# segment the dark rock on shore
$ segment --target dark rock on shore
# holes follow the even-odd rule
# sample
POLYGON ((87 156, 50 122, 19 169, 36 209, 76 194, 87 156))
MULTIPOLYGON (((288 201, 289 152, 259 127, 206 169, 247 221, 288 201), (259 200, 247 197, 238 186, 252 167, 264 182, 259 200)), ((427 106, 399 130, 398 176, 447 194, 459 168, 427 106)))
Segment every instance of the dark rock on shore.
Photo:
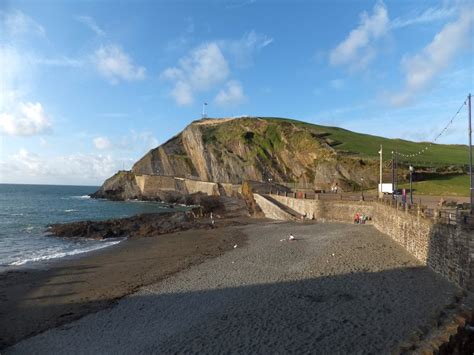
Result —
POLYGON ((202 219, 193 211, 179 212, 174 212, 155 214, 143 214, 131 217, 101 221, 83 221, 52 225, 49 231, 56 236, 72 238, 89 238, 96 239, 117 238, 126 237, 130 238, 145 237, 150 237, 168 233, 186 230, 193 228, 211 228, 209 221, 202 219))
POLYGON ((90 238, 95 239, 118 238, 128 237, 129 238, 150 237, 192 229, 212 228, 210 213, 213 213, 213 218, 218 219, 224 219, 241 218, 249 217, 249 213, 243 200, 239 199, 224 197, 210 196, 203 194, 196 194, 188 201, 198 206, 188 211, 183 211, 160 213, 142 214, 126 218, 105 220, 106 221, 83 221, 52 225, 48 232, 56 236, 72 238, 90 238))

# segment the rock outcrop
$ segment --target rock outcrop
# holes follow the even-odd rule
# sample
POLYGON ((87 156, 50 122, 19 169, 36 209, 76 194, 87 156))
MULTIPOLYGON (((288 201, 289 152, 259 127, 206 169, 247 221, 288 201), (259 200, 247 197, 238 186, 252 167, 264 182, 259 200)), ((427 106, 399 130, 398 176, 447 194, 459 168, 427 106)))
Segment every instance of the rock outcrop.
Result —
POLYGON ((120 172, 107 180, 99 191, 92 196, 116 199, 138 198, 171 201, 178 201, 188 194, 202 191, 214 195, 231 195, 229 187, 224 185, 240 184, 245 180, 303 184, 309 188, 328 189, 336 182, 343 191, 357 189, 361 186, 374 186, 377 182, 377 161, 373 159, 365 159, 336 150, 334 146, 340 143, 333 140, 316 126, 292 120, 256 117, 252 118, 220 119, 206 119, 195 121, 178 134, 160 146, 151 150, 135 164, 130 172, 120 172), (190 187, 189 181, 210 182, 218 184, 213 191, 207 186, 190 187), (165 182, 166 178, 175 179, 174 183, 165 182), (180 183, 177 179, 185 179, 188 183, 180 183))
POLYGON ((126 218, 113 219, 102 221, 81 221, 51 225, 47 232, 56 236, 70 238, 89 238, 93 239, 149 237, 191 229, 203 229, 216 227, 209 217, 211 212, 217 225, 228 225, 245 223, 246 219, 250 216, 244 200, 230 197, 209 196, 204 194, 193 194, 191 203, 199 206, 183 211, 160 213, 151 213, 138 215, 126 218))
POLYGON ((238 119, 206 119, 193 122, 180 133, 159 147, 152 150, 148 153, 133 166, 132 173, 140 175, 150 175, 154 174, 194 178, 198 180, 229 183, 240 183, 244 180, 266 181, 270 179, 276 182, 299 182, 325 189, 336 181, 348 188, 354 185, 360 185, 362 180, 370 183, 376 176, 376 161, 356 159, 336 152, 331 145, 336 144, 325 135, 303 122, 266 118, 240 118, 238 119))

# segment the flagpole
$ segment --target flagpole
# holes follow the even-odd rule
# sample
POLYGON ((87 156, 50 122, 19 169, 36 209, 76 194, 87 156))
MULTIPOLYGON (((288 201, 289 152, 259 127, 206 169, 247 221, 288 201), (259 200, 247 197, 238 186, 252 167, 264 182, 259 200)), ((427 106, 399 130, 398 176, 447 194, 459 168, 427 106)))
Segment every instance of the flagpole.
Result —
POLYGON ((207 118, 206 112, 205 107, 206 109, 207 104, 208 103, 204 102, 202 108, 202 118, 207 118))
POLYGON ((380 152, 379 150, 380 158, 380 175, 379 194, 379 198, 382 199, 383 197, 382 185, 383 177, 383 170, 382 163, 383 163, 382 159, 383 149, 382 145, 380 145, 380 152))

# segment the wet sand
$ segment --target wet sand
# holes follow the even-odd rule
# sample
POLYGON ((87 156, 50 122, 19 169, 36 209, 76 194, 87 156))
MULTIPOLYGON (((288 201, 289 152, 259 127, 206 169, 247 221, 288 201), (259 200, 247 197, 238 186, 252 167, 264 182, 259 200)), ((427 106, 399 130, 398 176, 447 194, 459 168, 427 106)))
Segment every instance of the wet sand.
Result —
POLYGON ((28 339, 8 349, 5 353, 70 353, 72 348, 77 353, 307 353, 390 353, 400 343, 435 326, 442 310, 455 302, 459 289, 419 262, 392 240, 369 225, 355 225, 339 223, 312 224, 267 222, 263 224, 238 227, 234 230, 247 236, 247 243, 211 259, 144 287, 119 301, 114 306, 28 339), (297 241, 288 242, 283 239, 292 233, 297 241))
MULTIPOLYGON (((246 237, 234 227, 220 227, 215 229, 201 230, 191 230, 150 238, 142 238, 126 240, 117 245, 67 260, 59 260, 41 269, 23 269, 0 274, 0 349, 51 328, 68 323, 90 313, 98 311, 112 305, 120 298, 137 290, 142 286, 161 280, 172 274, 208 259, 215 257, 232 248, 237 242, 240 246, 245 243, 246 237)), ((258 223, 253 220, 240 220, 232 223, 258 223)))

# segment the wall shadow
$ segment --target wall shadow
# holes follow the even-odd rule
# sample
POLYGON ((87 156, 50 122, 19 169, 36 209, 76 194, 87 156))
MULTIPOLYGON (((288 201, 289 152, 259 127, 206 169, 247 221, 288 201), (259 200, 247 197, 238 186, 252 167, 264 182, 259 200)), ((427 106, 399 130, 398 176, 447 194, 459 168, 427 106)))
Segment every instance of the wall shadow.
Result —
MULTIPOLYGON (((453 305, 457 288, 427 267, 409 267, 375 272, 356 272, 348 274, 316 277, 295 281, 201 290, 193 290, 193 284, 200 285, 199 281, 168 286, 166 293, 159 284, 143 290, 122 300, 116 306, 58 330, 12 348, 13 352, 58 353, 74 350, 83 353, 112 352, 177 353, 187 352, 220 353, 279 353, 283 352, 340 353, 387 353, 395 349, 400 342, 414 336, 421 336, 439 323, 443 308, 453 305)), ((34 335, 54 325, 66 324, 86 313, 94 312, 109 305, 111 300, 91 300, 72 304, 52 299, 46 304, 27 302, 20 298, 14 306, 15 320, 9 323, 1 322, 2 349, 18 341, 19 328, 35 322, 35 315, 51 314, 52 318, 31 328, 25 336, 34 335)), ((48 281, 47 277, 38 279, 38 286, 48 281)), ((59 273, 72 271, 67 269, 58 269, 59 273)), ((224 286, 231 281, 221 280, 224 286)))

